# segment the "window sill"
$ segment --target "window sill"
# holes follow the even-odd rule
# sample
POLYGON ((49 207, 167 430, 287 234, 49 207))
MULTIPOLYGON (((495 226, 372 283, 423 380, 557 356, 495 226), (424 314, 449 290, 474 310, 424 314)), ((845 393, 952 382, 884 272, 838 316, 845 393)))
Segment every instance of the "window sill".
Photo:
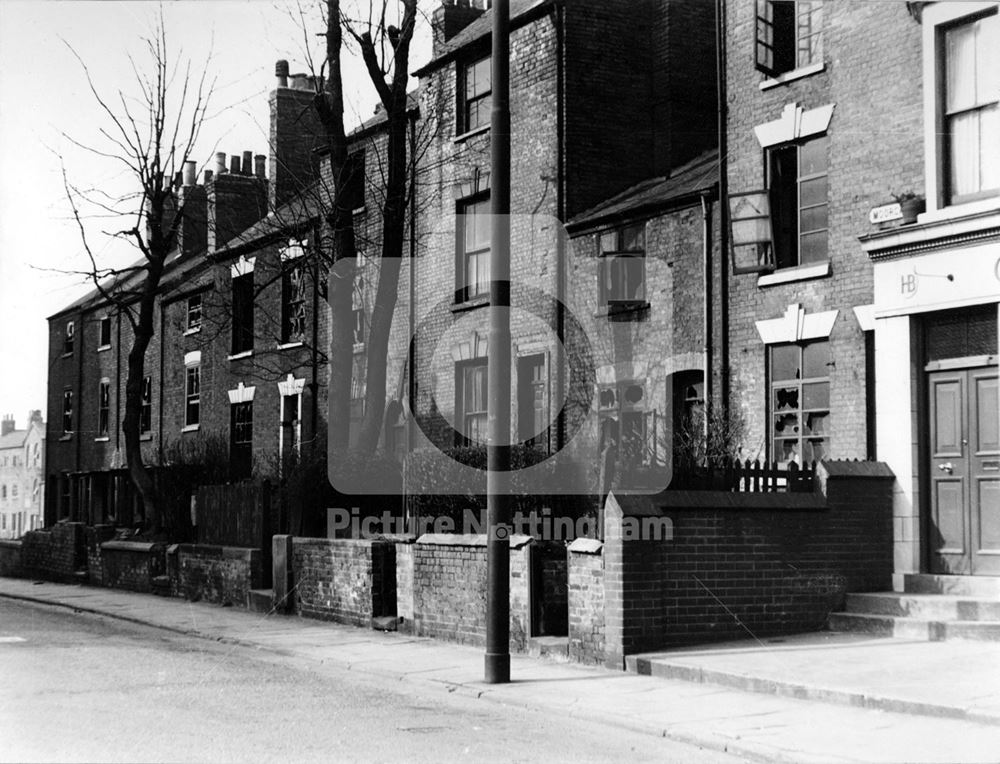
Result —
POLYGON ((65 352, 60 356, 63 358, 71 358, 73 354, 72 352, 65 352))
POLYGON ((147 442, 153 440, 153 435, 151 431, 146 433, 140 434, 139 440, 147 442))
POLYGON ((64 442, 72 440, 72 433, 67 433, 65 434, 64 434, 58 439, 60 442, 64 442))
POLYGON ((634 318, 644 312, 649 310, 651 306, 648 301, 637 301, 632 303, 626 303, 600 306, 595 314, 595 318, 606 318, 610 320, 614 320, 623 318, 628 319, 634 318))
POLYGON ((98 353, 110 350, 111 349, 111 345, 109 344, 107 345, 98 346, 97 351, 98 353))
POLYGON ((774 272, 758 277, 757 286, 764 287, 787 283, 791 283, 826 277, 831 274, 831 266, 829 261, 815 263, 788 268, 784 268, 774 272))
POLYGON ((200 428, 200 424, 195 424, 191 425, 186 425, 181 428, 181 433, 197 432, 200 428))
POLYGON ((105 442, 109 442, 111 437, 107 436, 101 436, 99 437, 95 437, 94 440, 95 443, 105 442))
POLYGON ((458 313, 483 307, 490 305, 490 299, 488 295, 482 295, 460 302, 454 303, 450 308, 452 313, 458 313))
POLYGON ((491 126, 487 124, 461 134, 456 136, 453 140, 453 144, 457 144, 462 143, 471 138, 489 131, 491 126))
POLYGON ((353 353, 360 353, 365 352, 366 345, 363 341, 358 343, 354 343, 353 348, 353 353))
POLYGON ((954 220, 985 212, 989 212, 1000 209, 1000 194, 989 197, 951 205, 932 210, 919 214, 917 220, 918 224, 930 223, 954 220))
POLYGON ((296 348, 304 346, 302 341, 293 341, 277 345, 277 350, 283 350, 296 348))
POLYGON ((364 205, 357 208, 353 209, 352 216, 356 217, 365 215, 367 212, 367 206, 364 205))
POLYGON ((188 336, 200 333, 202 328, 199 326, 197 327, 189 328, 183 332, 183 336, 188 336))
POLYGON ((253 354, 253 350, 248 350, 233 354, 228 355, 228 360, 231 361, 247 358, 251 357, 253 354))
POLYGON ((759 89, 763 91, 821 72, 825 69, 825 62, 820 62, 788 71, 774 77, 763 80, 759 85, 759 89))

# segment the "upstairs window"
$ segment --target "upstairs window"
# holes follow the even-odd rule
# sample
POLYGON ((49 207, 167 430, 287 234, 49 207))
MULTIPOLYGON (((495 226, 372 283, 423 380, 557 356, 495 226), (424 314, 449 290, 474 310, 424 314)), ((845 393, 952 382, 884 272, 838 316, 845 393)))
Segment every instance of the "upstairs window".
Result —
POLYGON ((792 462, 801 466, 828 457, 830 447, 830 380, 829 373, 831 362, 829 341, 823 340, 800 344, 774 345, 768 347, 771 386, 771 458, 784 466, 792 462))
POLYGON ((283 271, 281 280, 282 298, 282 320, 281 339, 282 343, 301 342, 305 339, 306 325, 306 285, 305 270, 303 259, 283 263, 283 271))
POLYGON ((621 307, 631 307, 644 303, 646 299, 645 278, 645 224, 635 224, 603 232, 599 237, 599 303, 610 308, 621 307))
POLYGON ((803 143, 768 149, 768 186, 770 197, 774 243, 775 265, 778 269, 825 261, 828 257, 828 138, 824 135, 803 143))
POLYGON ((99 388, 98 415, 99 420, 98 425, 98 437, 108 437, 109 433, 110 391, 110 382, 106 379, 100 381, 99 388))
POLYGON ((75 334, 75 321, 68 321, 65 326, 63 352, 64 355, 69 355, 73 354, 75 334))
POLYGON ((365 207, 365 193, 366 157, 364 149, 349 154, 345 165, 343 182, 341 186, 346 203, 344 208, 356 213, 363 211, 365 207))
POLYGON ((462 80, 461 121, 458 132, 462 133, 472 131, 490 124, 492 107, 492 77, 491 58, 487 57, 473 63, 464 65, 462 80))
POLYGON ((193 333, 201 330, 202 322, 202 296, 200 294, 191 296, 187 299, 186 314, 186 331, 193 333))
POLYGON ((65 389, 63 395, 62 430, 64 435, 72 434, 73 429, 73 391, 70 389, 65 389))
POLYGON ((112 329, 110 316, 105 316, 100 319, 100 324, 99 349, 108 348, 111 344, 111 333, 112 329))
POLYGON ((756 0, 756 67, 767 76, 772 77, 801 68, 822 63, 822 2, 818 0, 756 0))
POLYGON ((488 197, 460 202, 458 208, 457 232, 458 238, 458 272, 456 302, 463 302, 489 293, 490 277, 489 261, 490 257, 491 234, 490 201, 488 197))
POLYGON ((944 29, 942 48, 944 63, 943 119, 948 203, 954 204, 991 196, 1000 190, 1000 74, 1000 16, 994 13, 944 29))
POLYGON ((151 432, 152 386, 152 380, 151 376, 144 376, 142 382, 140 417, 140 434, 146 434, 151 432))
POLYGON ((253 271, 232 278, 232 338, 231 351, 233 355, 253 350, 254 341, 254 286, 253 271))

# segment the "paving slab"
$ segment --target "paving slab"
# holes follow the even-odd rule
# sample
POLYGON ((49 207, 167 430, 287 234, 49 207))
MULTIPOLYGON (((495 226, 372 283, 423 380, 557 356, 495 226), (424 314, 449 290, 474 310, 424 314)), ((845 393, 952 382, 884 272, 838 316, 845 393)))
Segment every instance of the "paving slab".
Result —
MULTIPOLYGON (((406 682, 419 691, 459 693, 491 702, 565 715, 681 741, 762 761, 815 762, 995 762, 1000 751, 1000 727, 970 719, 935 718, 744 691, 736 688, 625 673, 516 655, 512 657, 512 683, 505 685, 483 684, 483 649, 394 633, 386 633, 288 616, 260 614, 236 608, 75 585, 45 584, 34 586, 30 581, 0 578, 0 596, 120 618, 193 636, 249 646, 279 656, 327 664, 406 682)), ((867 652, 872 681, 878 673, 887 674, 893 664, 892 652, 879 649, 867 652)), ((811 655, 808 648, 791 644, 777 660, 787 673, 794 670, 793 654, 811 655)), ((926 692, 941 691, 954 672, 925 674, 926 692)), ((843 649, 846 663, 864 677, 865 653, 843 649)), ((996 696, 997 687, 979 687, 978 707, 987 707, 996 696)), ((916 692, 917 673, 909 674, 910 692, 916 692)), ((967 668, 983 658, 969 651, 967 668)), ((694 660, 701 651, 686 651, 685 660, 694 660)), ((942 659, 929 664, 936 670, 942 659)))

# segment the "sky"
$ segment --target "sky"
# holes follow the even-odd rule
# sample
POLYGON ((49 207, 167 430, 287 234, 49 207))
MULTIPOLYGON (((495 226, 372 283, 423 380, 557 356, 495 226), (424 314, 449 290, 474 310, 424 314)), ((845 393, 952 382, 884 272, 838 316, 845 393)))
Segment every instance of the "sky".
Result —
MULTIPOLYGON (((147 67, 141 40, 151 33, 161 10, 170 54, 176 61, 190 60, 195 72, 203 68, 216 81, 208 117, 193 156, 201 169, 211 166, 215 151, 267 153, 268 93, 273 88, 275 60, 289 59, 291 72, 307 71, 303 29, 296 0, 165 0, 162 4, 129 0, 81 1, 0 0, 0 414, 12 414, 22 428, 30 409, 46 409, 47 363, 47 318, 92 288, 79 272, 90 267, 63 185, 63 167, 71 185, 116 193, 129 189, 130 179, 121 164, 74 145, 102 146, 99 128, 110 124, 90 91, 81 59, 102 97, 117 98, 118 91, 134 92, 129 53, 142 71, 147 67)), ((359 59, 345 59, 346 123, 348 128, 371 115, 377 100, 359 59)), ((136 250, 103 234, 114 222, 87 218, 87 240, 101 265, 125 263, 136 258, 136 250)), ((313 0, 300 0, 315 56, 323 23, 313 0)), ((430 56, 430 32, 422 14, 411 58, 413 69, 430 56)), ((430 12, 435 0, 421 0, 422 12, 430 12)))

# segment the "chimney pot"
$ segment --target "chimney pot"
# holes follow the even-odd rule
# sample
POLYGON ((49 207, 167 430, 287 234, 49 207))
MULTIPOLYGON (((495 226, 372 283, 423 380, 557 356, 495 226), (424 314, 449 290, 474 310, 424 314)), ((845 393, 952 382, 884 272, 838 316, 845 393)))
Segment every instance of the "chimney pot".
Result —
POLYGON ((251 151, 244 151, 242 154, 242 170, 243 174, 249 176, 253 174, 253 155, 251 151))
POLYGON ((230 157, 230 173, 236 175, 240 174, 240 156, 237 154, 232 154, 230 157))
POLYGON ((275 65, 275 74, 277 87, 287 87, 288 83, 289 65, 287 60, 278 60, 275 65))
POLYGON ((215 168, 215 173, 218 177, 226 172, 226 156, 225 152, 217 152, 215 156, 216 167, 215 168))
POLYGON ((214 173, 209 169, 205 169, 204 174, 203 183, 207 185, 208 183, 212 181, 214 173))
POLYGON ((257 178, 262 179, 266 178, 266 156, 258 154, 254 158, 254 173, 257 178))
POLYGON ((196 162, 192 160, 187 160, 184 164, 183 186, 193 186, 196 182, 196 162))

